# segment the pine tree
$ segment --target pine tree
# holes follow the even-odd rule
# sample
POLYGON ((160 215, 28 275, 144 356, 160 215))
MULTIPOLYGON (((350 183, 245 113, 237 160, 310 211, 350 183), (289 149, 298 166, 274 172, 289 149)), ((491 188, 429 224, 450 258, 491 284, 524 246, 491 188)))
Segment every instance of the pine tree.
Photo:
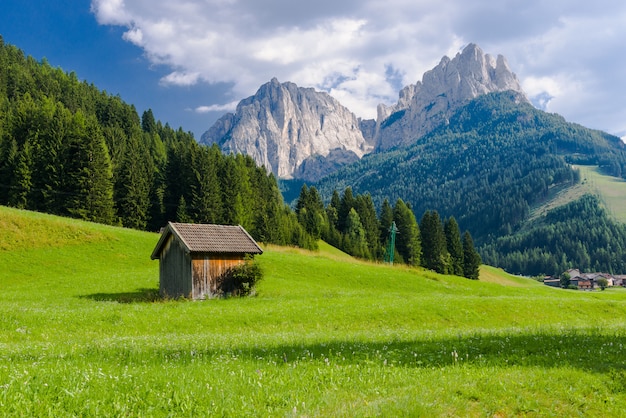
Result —
POLYGON ((478 280, 479 278, 479 269, 482 261, 480 256, 475 249, 470 233, 466 231, 463 236, 463 249, 464 257, 463 272, 463 276, 469 279, 478 280))
POLYGON ((326 208, 326 217, 328 221, 328 226, 322 238, 328 243, 336 247, 341 247, 341 235, 337 228, 338 224, 339 214, 339 208, 341 200, 337 191, 338 190, 334 190, 329 204, 326 208))
POLYGON ((239 216, 239 224, 247 230, 254 230, 255 227, 254 222, 255 216, 254 211, 256 206, 252 186, 252 180, 255 169, 254 164, 248 164, 252 161, 249 157, 242 154, 235 155, 236 169, 239 173, 238 176, 240 184, 239 185, 239 200, 241 203, 241 212, 239 216))
POLYGON ((9 205, 17 208, 24 209, 28 208, 29 200, 29 196, 31 192, 32 182, 32 173, 31 169, 32 163, 31 147, 29 142, 27 141, 17 155, 14 167, 13 176, 10 186, 8 200, 9 205))
POLYGON ((114 213, 112 174, 109 156, 105 141, 95 120, 86 120, 81 111, 74 114, 67 152, 67 166, 65 172, 66 181, 64 187, 68 194, 65 205, 67 213, 72 216, 91 221, 109 224, 113 223, 114 213))
POLYGON ((296 212, 299 222, 312 237, 317 240, 322 236, 322 232, 326 230, 328 226, 328 220, 324 209, 324 205, 320 195, 315 187, 307 188, 306 184, 301 187, 301 192, 296 204, 296 212))
POLYGON ((9 196, 11 193, 11 185, 14 180, 14 174, 17 162, 19 158, 19 154, 17 142, 12 138, 5 138, 0 144, 0 205, 9 205, 9 196))
POLYGON ((282 236, 280 225, 283 200, 273 175, 270 175, 261 181, 259 189, 260 194, 266 198, 261 208, 257 211, 256 228, 255 232, 256 236, 261 242, 278 244, 283 245, 287 244, 286 237, 282 236))
POLYGON ((420 265, 422 249, 421 235, 419 227, 414 214, 410 208, 400 199, 398 199, 394 208, 393 215, 398 230, 396 238, 396 248, 399 254, 406 263, 415 266, 420 265))
POLYGON ((346 233, 347 221, 348 215, 351 209, 355 208, 355 200, 351 188, 347 187, 342 195, 338 210, 338 216, 337 229, 342 233, 346 233))
POLYGON ((354 256, 364 258, 371 258, 367 244, 366 233, 363 227, 360 217, 356 210, 353 207, 348 214, 346 222, 346 231, 344 237, 344 244, 343 246, 345 251, 354 256))
POLYGON ((123 225, 131 228, 142 229, 146 228, 148 221, 148 212, 150 205, 150 190, 152 182, 153 170, 152 162, 149 154, 140 141, 142 134, 132 136, 128 139, 127 152, 121 164, 119 177, 115 189, 115 195, 118 213, 123 225))
POLYGON ((450 255, 451 264, 450 265, 449 273, 460 276, 463 276, 463 259, 464 261, 463 248, 459 227, 454 217, 450 217, 444 224, 444 231, 446 239, 446 244, 447 250, 450 255))
POLYGON ((223 205, 222 220, 225 224, 234 225, 242 224, 244 208, 240 188, 243 183, 241 176, 242 172, 238 169, 234 156, 230 155, 225 157, 222 166, 222 170, 220 176, 222 180, 222 199, 223 205))
POLYGON ((335 189, 332 194, 332 196, 329 204, 327 207, 327 213, 330 224, 333 228, 338 228, 338 224, 339 210, 341 202, 341 199, 337 190, 335 189))
POLYGON ((194 157, 192 170, 194 175, 192 187, 193 193, 192 203, 194 218, 197 222, 204 223, 218 223, 221 215, 221 192, 218 177, 217 164, 219 156, 215 156, 211 148, 196 148, 194 157))
POLYGON ((389 203, 388 199, 384 199, 381 209, 379 219, 379 244, 383 246, 383 256, 385 260, 391 260, 396 258, 395 255, 396 251, 394 242, 394 248, 391 249, 394 253, 392 259, 388 253, 390 250, 390 235, 391 230, 394 219, 394 214, 393 209, 389 203))
POLYGON ((420 229, 422 236, 422 264, 425 268, 433 270, 439 273, 446 274, 448 271, 449 256, 446 247, 446 239, 444 233, 442 224, 439 215, 436 211, 426 211, 423 216, 420 222, 420 229))
POLYGON ((176 215, 176 222, 185 223, 191 223, 192 221, 191 217, 188 214, 188 210, 185 198, 181 195, 177 206, 176 215))
POLYGON ((370 256, 370 258, 378 258, 382 253, 382 248, 379 239, 379 233, 380 227, 374 205, 370 193, 356 196, 355 208, 361 220, 365 233, 370 256))
POLYGON ((156 130, 156 124, 152 109, 148 109, 148 110, 143 112, 141 120, 142 130, 147 133, 151 134, 155 132, 156 130))

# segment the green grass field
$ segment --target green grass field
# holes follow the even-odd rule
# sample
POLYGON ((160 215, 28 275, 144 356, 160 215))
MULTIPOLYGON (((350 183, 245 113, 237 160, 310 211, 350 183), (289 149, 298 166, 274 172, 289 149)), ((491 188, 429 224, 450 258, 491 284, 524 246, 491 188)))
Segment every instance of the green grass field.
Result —
POLYGON ((421 270, 357 261, 323 243, 318 253, 271 246, 257 259, 266 273, 254 298, 198 301, 162 301, 157 298, 158 262, 149 260, 158 235, 0 208, 0 416, 465 416, 626 416, 626 291, 582 292, 555 289, 484 266, 478 282, 421 270))
POLYGON ((614 219, 620 222, 626 222, 626 181, 616 177, 606 175, 600 172, 598 166, 591 166, 575 165, 574 168, 580 171, 581 177, 581 182, 571 187, 565 188, 559 188, 552 191, 548 199, 532 209, 529 218, 532 220, 547 213, 547 211, 574 201, 580 198, 585 194, 592 194, 598 196, 602 201, 614 219))

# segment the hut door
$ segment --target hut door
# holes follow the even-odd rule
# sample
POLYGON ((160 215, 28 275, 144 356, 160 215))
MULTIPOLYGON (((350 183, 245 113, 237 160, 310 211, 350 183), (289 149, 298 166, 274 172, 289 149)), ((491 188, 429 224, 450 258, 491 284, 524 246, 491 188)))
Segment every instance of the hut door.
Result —
POLYGON ((210 261, 208 255, 204 255, 203 262, 203 269, 202 282, 203 286, 202 293, 202 298, 210 297, 213 293, 210 287, 211 280, 210 275, 210 261))
POLYGON ((203 257, 194 259, 193 264, 193 299, 203 299, 212 296, 213 293, 211 288, 210 265, 209 255, 204 255, 203 257))

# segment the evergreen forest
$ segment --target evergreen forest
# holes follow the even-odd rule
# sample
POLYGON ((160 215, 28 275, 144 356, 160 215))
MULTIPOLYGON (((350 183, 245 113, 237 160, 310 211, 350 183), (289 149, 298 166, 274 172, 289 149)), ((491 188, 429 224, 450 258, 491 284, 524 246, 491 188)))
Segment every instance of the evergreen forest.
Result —
POLYGON ((346 188, 341 195, 335 190, 329 203, 325 206, 319 193, 314 186, 303 185, 296 203, 296 212, 299 222, 312 237, 321 239, 351 255, 365 259, 392 262, 396 261, 415 266, 420 266, 444 274, 451 274, 477 280, 481 258, 474 246, 470 233, 466 231, 462 238, 458 224, 452 216, 444 222, 436 211, 426 211, 419 224, 410 205, 398 198, 393 207, 385 198, 378 215, 370 193, 354 195, 350 187, 346 188))
POLYGON ((5 44, 0 37, 0 204, 20 208, 144 230, 158 231, 168 221, 240 224, 257 239, 264 242, 313 248, 317 244, 299 223, 295 214, 283 201, 275 179, 249 157, 238 155, 223 155, 217 147, 199 146, 191 133, 165 125, 155 119, 150 109, 140 116, 134 107, 84 81, 80 81, 75 73, 67 73, 58 68, 52 68, 44 58, 40 63, 14 46, 5 44))

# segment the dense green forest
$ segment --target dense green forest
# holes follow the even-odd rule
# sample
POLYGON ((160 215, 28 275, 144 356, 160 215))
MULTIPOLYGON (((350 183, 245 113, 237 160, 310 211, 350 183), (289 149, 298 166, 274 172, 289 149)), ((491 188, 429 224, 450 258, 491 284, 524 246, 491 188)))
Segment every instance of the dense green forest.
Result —
MULTIPOLYGON (((320 181, 316 186, 326 201, 335 190, 351 186, 356 193, 369 193, 378 208, 386 197, 391 200, 403 198, 417 214, 434 209, 444 217, 454 217, 462 230, 469 230, 480 247, 490 244, 497 238, 517 233, 528 217, 531 208, 549 197, 551 190, 570 186, 580 181, 579 173, 571 168, 571 163, 585 163, 599 165, 606 174, 626 177, 626 147, 619 138, 567 122, 560 116, 543 112, 522 101, 512 91, 481 96, 462 108, 443 126, 408 147, 366 156, 359 162, 346 167, 320 181)), ((484 259, 504 268, 508 246, 489 247, 489 255, 484 259)), ((566 257, 571 266, 585 265, 584 261, 567 248, 566 257)), ((552 260, 546 267, 563 266, 562 257, 555 253, 543 253, 552 260)), ((600 259, 597 266, 608 270, 611 266, 600 259)), ((524 267, 518 271, 530 274, 524 267)), ((536 234, 542 234, 541 230, 532 230, 536 234)), ((549 274, 561 272, 545 270, 549 274)))
POLYGON ((378 215, 370 194, 353 195, 351 188, 347 187, 341 195, 335 190, 329 203, 325 206, 319 193, 316 188, 303 185, 296 204, 296 213, 300 222, 313 237, 320 238, 351 255, 369 260, 388 261, 393 260, 415 266, 421 266, 443 274, 453 274, 472 279, 478 279, 481 258, 475 248, 470 233, 466 231, 462 238, 456 220, 452 217, 443 222, 436 211, 426 211, 419 224, 410 205, 398 199, 393 207, 385 199, 378 215))
POLYGON ((608 272, 614 274, 622 274, 626 272, 626 225, 613 221, 602 207, 596 196, 587 195, 580 199, 558 208, 549 211, 545 218, 540 218, 516 234, 501 237, 482 249, 484 261, 488 264, 501 266, 510 272, 534 275, 545 274, 560 274, 572 267, 585 271, 608 272))
POLYGON ((68 73, 27 56, 16 47, 4 44, 0 37, 0 204, 104 223, 156 231, 169 220, 176 221, 241 224, 257 239, 266 242, 313 247, 317 244, 299 223, 294 212, 284 204, 275 179, 249 157, 223 155, 218 148, 201 147, 190 133, 156 121, 150 109, 139 116, 134 107, 86 82, 79 81, 75 73, 68 73))

